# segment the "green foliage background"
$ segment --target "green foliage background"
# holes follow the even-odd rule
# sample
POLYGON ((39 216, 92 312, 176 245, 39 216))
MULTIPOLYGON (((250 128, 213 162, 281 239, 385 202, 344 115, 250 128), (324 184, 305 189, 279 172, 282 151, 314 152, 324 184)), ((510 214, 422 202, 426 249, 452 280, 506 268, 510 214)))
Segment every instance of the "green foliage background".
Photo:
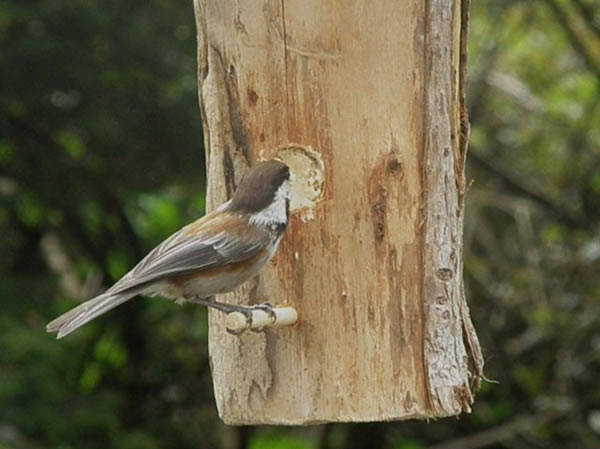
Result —
POLYGON ((216 416, 207 357, 205 310, 148 299, 133 301, 59 343, 43 331, 46 322, 119 277, 147 251, 176 228, 202 214, 204 206, 204 160, 196 90, 195 33, 191 1, 6 0, 0 10, 0 449, 57 448, 316 448, 457 449, 480 448, 600 448, 600 392, 595 381, 600 369, 600 6, 593 0, 477 0, 472 9, 469 99, 472 130, 468 174, 470 181, 465 232, 465 276, 474 320, 486 357, 486 375, 499 383, 484 383, 471 415, 431 422, 340 424, 298 428, 269 427, 237 428, 223 426, 216 416))

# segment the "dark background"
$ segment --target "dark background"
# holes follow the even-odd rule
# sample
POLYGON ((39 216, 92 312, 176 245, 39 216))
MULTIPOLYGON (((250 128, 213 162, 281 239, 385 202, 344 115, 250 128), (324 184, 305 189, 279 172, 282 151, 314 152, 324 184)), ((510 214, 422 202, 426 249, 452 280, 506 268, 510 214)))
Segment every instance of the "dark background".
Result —
POLYGON ((471 11, 469 100, 472 130, 468 171, 469 188, 465 230, 465 276, 472 313, 486 359, 486 376, 499 383, 484 383, 471 415, 429 422, 338 424, 299 428, 273 427, 240 428, 223 426, 216 414, 207 359, 206 312, 201 308, 148 299, 133 301, 58 343, 43 330, 48 321, 115 280, 164 237, 204 212, 204 159, 196 90, 195 31, 191 1, 9 0, 0 9, 0 448, 241 448, 342 449, 596 448, 600 447, 600 279, 600 8, 594 0, 476 0, 471 11))

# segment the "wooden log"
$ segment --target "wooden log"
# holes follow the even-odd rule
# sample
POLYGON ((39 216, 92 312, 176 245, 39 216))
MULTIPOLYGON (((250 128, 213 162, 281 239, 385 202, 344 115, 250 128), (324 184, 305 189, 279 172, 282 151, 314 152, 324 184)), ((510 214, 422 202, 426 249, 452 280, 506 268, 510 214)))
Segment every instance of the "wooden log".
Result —
POLYGON ((228 198, 249 165, 278 155, 288 163, 296 177, 292 221, 275 258, 257 279, 222 297, 221 301, 249 304, 268 302, 277 306, 292 305, 298 313, 297 325, 235 335, 226 332, 225 317, 211 312, 209 346, 217 408, 224 422, 232 424, 305 424, 332 421, 371 421, 449 416, 470 410, 484 364, 465 300, 462 276, 462 236, 465 156, 468 127, 464 105, 465 44, 468 6, 466 1, 419 0, 374 2, 313 0, 269 1, 194 0, 198 34, 199 92, 207 158, 207 202, 209 210, 228 198))

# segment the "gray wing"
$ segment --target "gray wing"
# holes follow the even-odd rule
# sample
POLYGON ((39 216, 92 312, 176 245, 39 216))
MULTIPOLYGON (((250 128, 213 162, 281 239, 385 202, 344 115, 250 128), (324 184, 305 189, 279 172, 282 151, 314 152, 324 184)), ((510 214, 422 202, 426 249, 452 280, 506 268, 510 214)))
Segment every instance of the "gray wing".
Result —
POLYGON ((270 238, 269 234, 255 230, 249 238, 243 238, 230 233, 220 233, 215 235, 199 234, 193 237, 186 235, 185 228, 170 237, 154 249, 128 273, 107 291, 112 293, 132 289, 167 276, 181 275, 198 270, 217 267, 245 260, 255 255, 269 243, 270 238))

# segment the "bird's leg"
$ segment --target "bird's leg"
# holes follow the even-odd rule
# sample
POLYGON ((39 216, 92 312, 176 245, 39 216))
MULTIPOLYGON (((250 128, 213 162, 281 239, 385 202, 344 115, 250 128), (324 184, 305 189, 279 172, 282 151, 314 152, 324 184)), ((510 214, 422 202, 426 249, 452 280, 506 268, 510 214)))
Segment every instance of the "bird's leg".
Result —
MULTIPOLYGON (((223 303, 207 298, 192 297, 185 299, 189 302, 209 307, 224 313, 229 314, 235 312, 239 312, 244 315, 248 323, 248 327, 251 328, 253 319, 252 314, 253 310, 262 310, 268 315, 273 322, 276 321, 276 315, 271 304, 266 303, 255 305, 243 305, 223 303)), ((263 329, 252 329, 253 331, 258 332, 265 330, 263 329)), ((240 332, 235 332, 228 330, 231 333, 238 333, 240 332)))
POLYGON ((220 311, 224 313, 229 313, 237 311, 236 306, 232 304, 218 302, 211 298, 215 297, 204 298, 198 297, 190 297, 185 300, 191 303, 213 308, 220 311))
POLYGON ((246 315, 246 312, 250 312, 254 310, 262 310, 270 316, 274 316, 273 306, 269 303, 266 303, 254 305, 243 305, 224 303, 213 300, 212 297, 207 298, 195 297, 190 297, 185 299, 188 302, 205 306, 210 307, 225 313, 240 312, 246 315))

